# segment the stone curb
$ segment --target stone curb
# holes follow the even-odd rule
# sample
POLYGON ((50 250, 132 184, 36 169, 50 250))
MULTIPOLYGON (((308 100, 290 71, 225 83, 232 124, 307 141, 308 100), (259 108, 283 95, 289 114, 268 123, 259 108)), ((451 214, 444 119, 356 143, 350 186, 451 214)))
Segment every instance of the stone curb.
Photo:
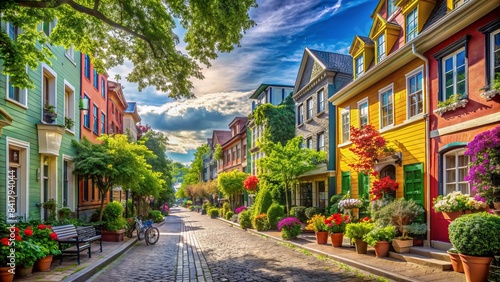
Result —
MULTIPOLYGON (((419 282, 419 280, 415 280, 408 277, 403 276, 393 273, 389 272, 349 259, 326 252, 320 251, 313 248, 307 247, 289 240, 284 240, 280 238, 272 236, 268 234, 252 229, 246 229, 246 231, 278 241, 293 245, 299 248, 304 249, 317 254, 324 255, 334 260, 359 269, 370 272, 370 273, 390 279, 395 281, 404 282, 419 282)), ((220 218, 218 218, 219 220, 232 225, 239 227, 239 224, 220 218)))
MULTIPOLYGON (((138 240, 137 238, 133 238, 128 241, 120 246, 119 248, 112 252, 108 255, 98 260, 81 270, 65 278, 62 282, 85 282, 94 275, 110 264, 119 257, 132 247, 138 240)), ((168 218, 168 216, 161 222, 153 225, 157 227, 163 225, 168 218)))

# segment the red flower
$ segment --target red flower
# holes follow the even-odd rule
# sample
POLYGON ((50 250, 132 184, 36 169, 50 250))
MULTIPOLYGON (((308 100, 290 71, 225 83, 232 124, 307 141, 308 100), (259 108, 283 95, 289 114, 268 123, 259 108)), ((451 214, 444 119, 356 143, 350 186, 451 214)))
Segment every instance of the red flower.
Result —
POLYGON ((33 227, 29 226, 25 229, 32 230, 32 228, 33 227))
POLYGON ((247 178, 244 182, 244 186, 246 190, 250 191, 254 191, 257 189, 257 185, 259 181, 257 177, 255 175, 251 175, 247 177, 247 178))
POLYGON ((57 234, 54 232, 50 234, 49 237, 49 238, 53 240, 57 240, 58 238, 57 234))
POLYGON ((384 197, 384 195, 395 195, 395 191, 399 188, 399 183, 392 179, 388 176, 384 177, 384 178, 374 181, 373 186, 369 193, 374 196, 372 200, 376 200, 384 197))
POLYGON ((48 225, 46 225, 47 230, 48 229, 52 229, 52 226, 48 225))
POLYGON ((46 228, 46 226, 42 224, 41 224, 37 226, 39 227, 38 228, 42 230, 46 228))
POLYGON ((8 246, 9 244, 9 240, 6 236, 5 238, 0 239, 0 241, 4 246, 8 246))
POLYGON ((33 231, 30 229, 25 229, 24 232, 25 235, 29 237, 31 237, 33 235, 33 231))
POLYGON ((15 229, 15 234, 19 234, 20 230, 18 227, 13 228, 15 229))
POLYGON ((360 222, 370 222, 371 221, 369 217, 367 216, 365 217, 361 219, 360 218, 360 222))
POLYGON ((15 238, 16 241, 22 241, 22 239, 20 235, 16 235, 15 238))

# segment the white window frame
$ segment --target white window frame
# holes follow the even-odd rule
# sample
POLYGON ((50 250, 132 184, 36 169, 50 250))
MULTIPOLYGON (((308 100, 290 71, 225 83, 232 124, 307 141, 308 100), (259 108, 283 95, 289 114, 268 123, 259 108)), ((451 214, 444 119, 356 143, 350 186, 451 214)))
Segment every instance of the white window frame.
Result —
POLYGON ((28 107, 27 100, 27 92, 28 92, 26 88, 24 89, 20 89, 17 87, 13 87, 19 89, 19 95, 20 101, 10 98, 10 78, 7 74, 6 77, 6 98, 5 96, 6 101, 8 101, 17 105, 21 107, 27 109, 28 107))
POLYGON ((66 58, 72 62, 74 64, 76 64, 74 58, 75 51, 74 50, 74 46, 72 45, 67 49, 65 50, 65 54, 66 58))
POLYGON ((359 127, 360 129, 363 125, 361 122, 361 116, 362 118, 361 112, 362 114, 361 107, 362 105, 366 104, 366 123, 365 125, 369 124, 369 102, 368 97, 365 98, 357 102, 358 114, 359 112, 358 117, 359 127))
POLYGON ((312 143, 313 145, 312 138, 313 137, 310 137, 306 139, 306 148, 311 149, 312 149, 312 143))
POLYGON ((311 97, 306 100, 306 120, 312 119, 313 115, 313 101, 312 97, 311 97))
POLYGON ((416 69, 410 72, 405 75, 406 85, 407 100, 406 119, 408 120, 418 118, 422 116, 423 116, 424 110, 425 95, 424 88, 424 79, 423 66, 421 66, 416 69), (422 89, 420 90, 422 94, 421 93, 422 98, 421 102, 422 112, 411 116, 411 101, 410 96, 414 93, 410 93, 410 85, 409 80, 414 77, 415 77, 420 73, 421 73, 422 81, 421 80, 421 85, 422 89))
MULTIPOLYGON (((442 85, 443 87, 442 92, 443 90, 442 100, 446 100, 448 98, 446 92, 446 60, 452 58, 453 60, 453 94, 458 94, 457 89, 457 74, 456 55, 462 52, 465 52, 465 46, 455 51, 442 58, 441 63, 442 61, 442 72, 441 77, 443 81, 442 85)), ((462 97, 468 97, 468 60, 466 54, 464 54, 465 58, 464 65, 465 72, 464 87, 464 93, 462 93, 462 97)))
POLYGON ((467 165, 470 161, 470 157, 467 156, 468 159, 465 166, 459 166, 458 159, 459 156, 463 156, 467 148, 461 148, 444 153, 442 157, 443 157, 443 192, 445 195, 451 192, 455 191, 459 191, 459 184, 467 184, 468 189, 467 193, 470 194, 470 187, 469 182, 463 179, 458 181, 459 169, 467 168, 467 172, 464 174, 464 178, 469 170, 467 165), (455 155, 455 160, 456 166, 453 168, 447 168, 447 162, 446 157, 450 155, 455 155), (447 171, 452 171, 450 170, 455 170, 455 176, 456 178, 454 182, 448 182, 447 177, 447 171), (448 191, 447 186, 454 183, 456 188, 452 191, 448 191))
POLYGON ((350 117, 350 107, 347 107, 341 111, 341 115, 342 133, 342 143, 346 143, 350 141, 350 122, 351 124, 350 117))
POLYGON ((356 78, 364 74, 364 54, 362 54, 355 58, 355 62, 356 78), (358 63, 359 61, 359 65, 358 63))
POLYGON ((325 132, 322 132, 317 135, 317 150, 320 151, 324 151, 325 149, 325 132))
MULTIPOLYGON (((6 135, 6 148, 5 152, 7 152, 5 160, 5 164, 6 174, 8 176, 10 166, 9 153, 9 149, 12 147, 16 149, 20 150, 20 164, 22 181, 18 190, 19 195, 16 196, 21 199, 17 202, 21 204, 21 209, 24 209, 24 215, 22 214, 23 210, 19 211, 19 209, 16 209, 18 216, 24 216, 24 219, 27 220, 29 215, 29 189, 30 185, 29 180, 30 156, 30 143, 12 138, 6 135), (22 199, 26 199, 23 202, 22 199)), ((9 211, 8 210, 8 206, 6 203, 5 208, 6 213, 5 213, 7 222, 10 223, 17 222, 12 220, 8 220, 9 211)), ((6 177, 5 187, 9 187, 8 184, 9 179, 6 177)), ((5 189, 6 197, 5 199, 8 199, 8 189, 5 189)))
POLYGON ((377 63, 379 63, 384 59, 386 58, 386 40, 385 33, 383 33, 376 39, 377 47, 377 63), (384 41, 380 42, 380 40, 382 37, 384 41))
MULTIPOLYGON (((48 82, 50 83, 49 88, 49 103, 55 107, 55 111, 57 112, 57 74, 54 70, 44 63, 42 63, 41 74, 41 110, 42 108, 41 115, 41 119, 43 123, 45 123, 43 120, 44 98, 44 91, 45 87, 44 82, 44 75, 46 74, 48 75, 50 80, 52 80, 48 82)), ((53 123, 53 124, 57 123, 57 119, 53 123)))
POLYGON ((101 111, 100 119, 101 127, 100 134, 106 134, 106 115, 104 111, 101 111), (104 116, 104 120, 103 118, 104 116))
POLYGON ((61 162, 61 186, 62 188, 61 193, 61 198, 63 201, 60 203, 63 204, 64 199, 63 200, 64 195, 64 161, 68 161, 68 202, 67 207, 71 209, 73 211, 75 211, 75 207, 76 203, 75 198, 75 191, 77 191, 76 187, 75 186, 75 179, 76 181, 74 174, 72 173, 74 170, 74 165, 73 158, 74 157, 63 154, 63 156, 61 162))
POLYGON ((49 34, 46 34, 44 28, 44 26, 45 22, 42 22, 42 32, 44 32, 45 33, 47 37, 51 37, 50 36, 53 30, 57 24, 57 19, 55 18, 47 24, 49 24, 49 34))
MULTIPOLYGON (((74 123, 72 128, 69 129, 65 127, 65 129, 71 132, 74 132, 76 123, 75 114, 76 114, 75 105, 75 89, 68 81, 64 80, 64 117, 68 117, 72 119, 74 123), (68 98, 66 94, 67 89, 68 89, 72 92, 69 92, 68 98), (68 100, 69 97, 69 102, 68 100)), ((65 119, 64 121, 64 126, 65 124, 65 119)))
MULTIPOLYGON (((495 51, 494 49, 495 45, 495 41, 494 39, 495 35, 500 35, 500 29, 497 29, 489 34, 490 38, 490 54, 488 54, 490 61, 490 70, 490 81, 493 82, 495 78, 495 51)), ((500 53, 500 49, 496 51, 500 53)), ((467 72, 466 75, 467 77, 467 72)))
POLYGON ((303 104, 299 104, 297 107, 297 124, 298 126, 303 124, 304 122, 304 116, 303 111, 304 113, 303 104))
POLYGON ((389 128, 394 126, 395 119, 394 114, 395 109, 394 105, 395 101, 394 100, 394 96, 393 83, 391 83, 391 84, 379 90, 379 117, 380 129, 384 129, 389 128), (383 114, 382 108, 385 106, 382 104, 383 98, 382 100, 383 95, 390 91, 391 92, 392 108, 392 114, 391 112, 392 118, 392 123, 389 123, 385 126, 383 126, 383 114))
POLYGON ((99 127, 100 121, 100 109, 96 103, 93 103, 92 112, 92 119, 93 123, 92 126, 92 132, 97 135, 100 135, 99 127), (97 112, 97 116, 96 114, 97 112), (96 127, 97 125, 97 129, 96 127))
POLYGON ((416 7, 410 11, 405 17, 405 38, 406 42, 408 42, 417 37, 419 33, 418 28, 418 7, 416 7), (410 31, 408 29, 408 24, 410 13, 411 15, 414 11, 415 13, 415 28, 410 31))
POLYGON ((326 107, 325 102, 325 93, 324 89, 322 89, 317 92, 317 113, 319 113, 324 112, 326 107))

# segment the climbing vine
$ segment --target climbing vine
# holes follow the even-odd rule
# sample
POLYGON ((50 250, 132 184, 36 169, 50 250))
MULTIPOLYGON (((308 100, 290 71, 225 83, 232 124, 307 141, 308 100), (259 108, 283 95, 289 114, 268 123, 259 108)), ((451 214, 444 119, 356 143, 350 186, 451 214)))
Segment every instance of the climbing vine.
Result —
POLYGON ((280 142, 284 146, 288 140, 292 139, 295 135, 295 115, 294 102, 290 94, 280 105, 276 106, 269 103, 258 106, 253 113, 253 117, 256 125, 265 124, 263 138, 263 142, 270 141, 274 143, 280 142))

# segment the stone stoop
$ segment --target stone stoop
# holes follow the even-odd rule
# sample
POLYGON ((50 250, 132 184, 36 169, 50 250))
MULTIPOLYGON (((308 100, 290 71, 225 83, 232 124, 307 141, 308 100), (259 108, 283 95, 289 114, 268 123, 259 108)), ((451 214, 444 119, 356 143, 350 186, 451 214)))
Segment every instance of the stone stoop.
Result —
POLYGON ((413 263, 425 266, 439 269, 443 271, 451 271, 452 269, 451 263, 448 254, 444 251, 437 249, 425 247, 410 247, 410 253, 402 253, 390 252, 389 257, 404 261, 413 263))

